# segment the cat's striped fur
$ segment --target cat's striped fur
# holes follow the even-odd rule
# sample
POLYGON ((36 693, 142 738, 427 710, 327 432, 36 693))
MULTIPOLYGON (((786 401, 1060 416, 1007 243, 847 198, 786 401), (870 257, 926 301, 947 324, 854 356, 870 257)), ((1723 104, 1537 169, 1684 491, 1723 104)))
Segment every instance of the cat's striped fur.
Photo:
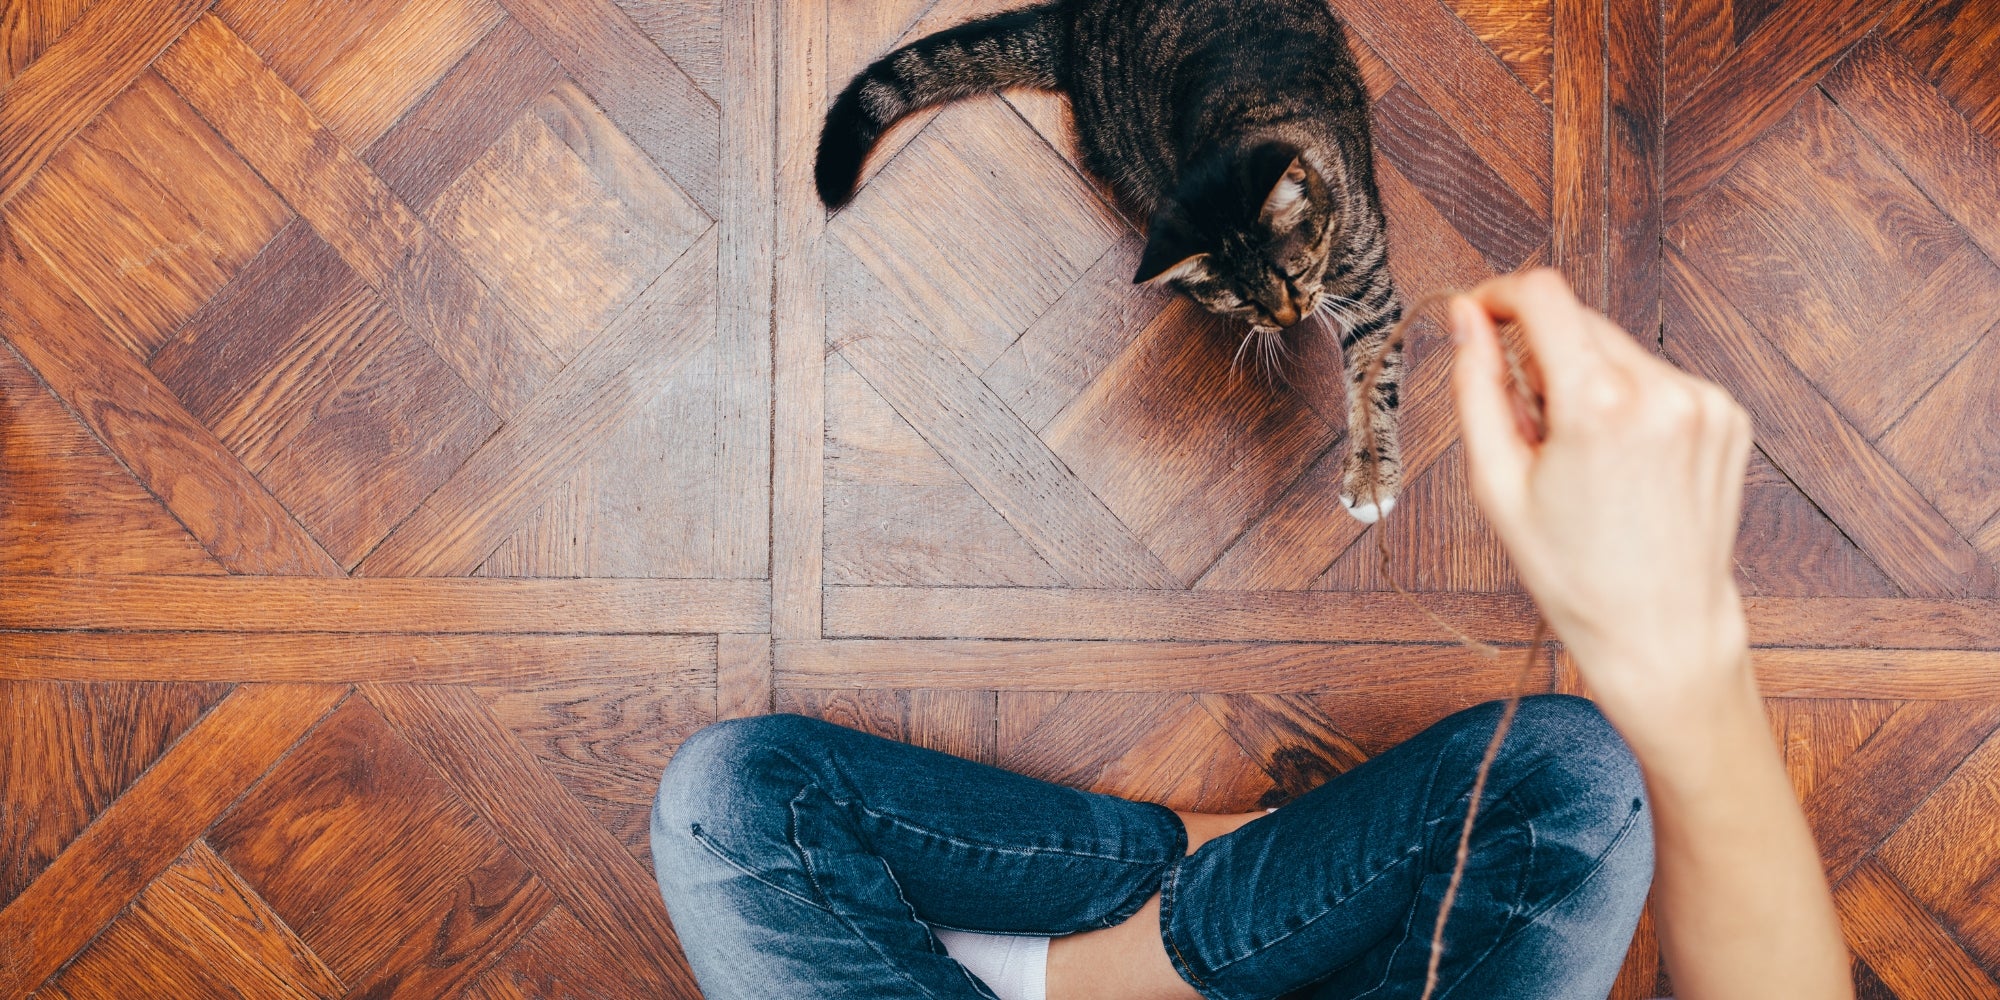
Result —
POLYGON ((983 92, 1018 87, 1058 90, 1070 98, 1083 161, 1136 217, 1147 218, 1147 245, 1136 280, 1167 283, 1219 314, 1244 320, 1261 358, 1282 354, 1284 329, 1319 311, 1335 321, 1346 360, 1350 427, 1374 426, 1375 454, 1350 454, 1341 494, 1348 509, 1366 521, 1386 514, 1401 483, 1395 419, 1402 371, 1398 352, 1384 359, 1370 399, 1361 398, 1362 381, 1404 308, 1387 266, 1385 228, 1372 168, 1367 97, 1339 24, 1323 0, 1056 0, 940 31, 889 53, 854 78, 829 111, 816 166, 817 190, 831 208, 851 200, 868 150, 896 120, 920 108, 983 92))

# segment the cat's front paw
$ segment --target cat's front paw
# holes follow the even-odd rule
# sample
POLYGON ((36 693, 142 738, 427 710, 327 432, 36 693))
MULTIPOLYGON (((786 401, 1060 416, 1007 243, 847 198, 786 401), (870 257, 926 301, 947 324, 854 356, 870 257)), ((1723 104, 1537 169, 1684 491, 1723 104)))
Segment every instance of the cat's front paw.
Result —
POLYGON ((1400 459, 1399 452, 1392 437, 1380 455, 1368 455, 1358 450, 1348 455, 1340 498, 1343 509, 1363 524, 1375 524, 1394 509, 1400 486, 1400 459))

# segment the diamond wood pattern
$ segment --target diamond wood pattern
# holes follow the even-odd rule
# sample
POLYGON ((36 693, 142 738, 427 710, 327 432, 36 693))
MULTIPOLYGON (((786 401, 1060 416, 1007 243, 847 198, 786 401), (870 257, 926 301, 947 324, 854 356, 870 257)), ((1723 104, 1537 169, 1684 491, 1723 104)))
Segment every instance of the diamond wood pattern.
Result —
MULTIPOLYGON (((812 197, 810 159, 829 94, 898 42, 1004 7, 1004 0, 357 0, 11 0, 0 12, 0 996, 696 997, 651 879, 645 817, 659 772, 683 739, 715 718, 797 710, 1082 787, 1214 811, 1282 804, 1457 709, 1508 693, 1514 668, 1465 654, 1392 591, 1368 533, 1335 503, 1346 410, 1329 329, 1297 331, 1283 383, 1231 368, 1235 333, 1171 296, 1128 284, 1142 237, 1078 168, 1060 98, 1008 93, 917 115, 884 137, 853 206, 830 218, 812 197)), ((2000 142, 2000 7, 1972 0, 1594 1, 1338 0, 1376 109, 1378 168, 1397 278, 1409 297, 1547 264, 1667 357, 1731 387, 1757 426, 1737 559, 1774 733, 1821 843, 1866 998, 2000 997, 2000 142)), ((1405 393, 1406 493, 1381 533, 1414 600, 1480 637, 1517 648, 1531 637, 1532 607, 1465 490, 1440 338, 1421 325, 1405 393)), ((1670 994, 1651 922, 1642 923, 1614 997, 1670 994)), ((1536 691, 1579 687, 1559 650, 1531 678, 1536 691)))

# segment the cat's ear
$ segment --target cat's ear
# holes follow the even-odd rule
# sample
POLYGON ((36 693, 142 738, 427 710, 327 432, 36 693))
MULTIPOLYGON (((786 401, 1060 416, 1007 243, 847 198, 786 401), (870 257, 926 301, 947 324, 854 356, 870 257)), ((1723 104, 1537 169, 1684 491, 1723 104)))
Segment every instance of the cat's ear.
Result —
POLYGON ((1276 232, 1285 232, 1296 226, 1302 218, 1309 201, 1307 174, 1308 168, 1299 157, 1295 156, 1271 187, 1260 210, 1259 221, 1276 232))
POLYGON ((1206 268, 1207 256, 1190 227, 1171 209, 1163 209, 1155 213, 1148 226, 1148 239, 1132 283, 1164 282, 1192 275, 1206 268))

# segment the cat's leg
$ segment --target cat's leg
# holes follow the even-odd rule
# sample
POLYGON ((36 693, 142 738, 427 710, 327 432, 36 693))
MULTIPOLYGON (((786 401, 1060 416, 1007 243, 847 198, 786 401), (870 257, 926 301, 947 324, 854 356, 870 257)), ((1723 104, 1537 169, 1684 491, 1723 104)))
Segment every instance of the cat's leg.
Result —
POLYGON ((1404 313, 1400 298, 1390 288, 1378 309, 1341 332, 1341 344, 1347 377, 1349 448, 1342 481, 1341 503, 1348 512, 1363 523, 1374 523, 1392 510, 1403 480, 1397 416, 1403 372, 1403 358, 1400 344, 1385 353, 1389 337, 1404 313), (1368 380, 1380 357, 1380 365, 1372 381, 1368 380))

